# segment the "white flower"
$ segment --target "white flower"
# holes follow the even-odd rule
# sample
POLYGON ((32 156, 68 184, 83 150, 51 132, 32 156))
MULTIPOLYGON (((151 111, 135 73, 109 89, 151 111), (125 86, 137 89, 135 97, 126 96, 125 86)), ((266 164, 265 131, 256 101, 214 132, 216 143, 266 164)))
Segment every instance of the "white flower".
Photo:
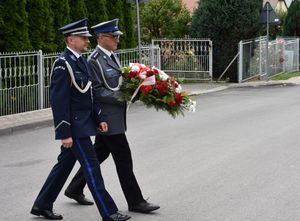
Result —
POLYGON ((130 63, 129 66, 130 66, 132 71, 135 71, 139 72, 140 70, 140 65, 135 63, 130 63))
POLYGON ((147 77, 146 72, 147 71, 143 71, 145 72, 139 73, 139 78, 141 79, 145 79, 147 77))
POLYGON ((162 80, 166 80, 170 77, 163 71, 159 70, 159 76, 162 80))
POLYGON ((196 101, 192 101, 190 107, 189 105, 189 110, 187 111, 191 112, 195 112, 196 110, 196 101))
POLYGON ((190 112, 194 112, 192 113, 196 112, 196 101, 194 101, 190 99, 188 103, 186 104, 185 105, 185 106, 189 113, 190 112))
POLYGON ((133 65, 131 68, 132 71, 136 71, 139 72, 140 71, 140 67, 136 65, 133 65))
POLYGON ((176 89, 175 87, 175 92, 177 93, 181 93, 182 89, 181 85, 179 83, 176 89))

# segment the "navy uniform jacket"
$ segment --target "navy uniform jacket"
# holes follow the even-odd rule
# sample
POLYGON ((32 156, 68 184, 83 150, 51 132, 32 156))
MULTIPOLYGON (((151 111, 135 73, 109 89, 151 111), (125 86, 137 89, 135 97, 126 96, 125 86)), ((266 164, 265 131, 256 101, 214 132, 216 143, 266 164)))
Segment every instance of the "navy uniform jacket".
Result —
POLYGON ((94 51, 89 57, 88 62, 91 72, 92 79, 93 83, 93 91, 95 102, 101 106, 101 113, 108 125, 108 132, 100 134, 107 135, 112 135, 125 133, 126 129, 126 103, 118 100, 119 91, 119 87, 121 83, 122 79, 120 63, 117 57, 115 57, 118 63, 117 65, 110 57, 108 57, 98 46, 94 51))
POLYGON ((55 131, 55 139, 64 139, 69 137, 80 138, 96 135, 97 131, 97 127, 95 117, 99 123, 101 120, 99 106, 93 107, 91 89, 89 81, 89 72, 87 62, 79 62, 74 54, 66 48, 65 50, 54 63, 51 76, 50 97, 51 105, 54 119, 55 131), (72 82, 72 73, 69 72, 73 72, 74 77, 72 82), (97 110, 93 110, 94 107, 97 110))

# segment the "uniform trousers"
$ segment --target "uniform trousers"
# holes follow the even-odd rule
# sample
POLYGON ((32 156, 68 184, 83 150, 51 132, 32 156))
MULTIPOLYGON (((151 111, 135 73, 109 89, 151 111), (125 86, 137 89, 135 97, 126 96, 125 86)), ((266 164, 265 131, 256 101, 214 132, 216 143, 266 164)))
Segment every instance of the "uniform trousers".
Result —
POLYGON ((117 212, 118 209, 113 200, 105 188, 103 180, 100 169, 99 162, 92 144, 90 137, 85 138, 73 139, 73 144, 72 148, 65 148, 61 147, 61 151, 57 159, 58 161, 52 169, 34 203, 34 205, 41 209, 52 210, 53 208, 53 204, 62 188, 70 173, 77 159, 78 160, 83 170, 83 174, 86 180, 95 202, 102 217, 107 217, 117 212))
MULTIPOLYGON (((129 207, 134 206, 144 201, 140 188, 134 174, 133 169, 133 165, 131 153, 130 149, 125 133, 121 134, 113 135, 104 135, 98 134, 95 139, 94 147, 99 161, 101 164, 108 157, 111 152, 115 164, 120 183, 126 199, 127 203, 129 207)), ((67 190, 72 193, 82 194, 85 186, 86 182, 84 178, 82 168, 80 168, 68 187, 67 190)))

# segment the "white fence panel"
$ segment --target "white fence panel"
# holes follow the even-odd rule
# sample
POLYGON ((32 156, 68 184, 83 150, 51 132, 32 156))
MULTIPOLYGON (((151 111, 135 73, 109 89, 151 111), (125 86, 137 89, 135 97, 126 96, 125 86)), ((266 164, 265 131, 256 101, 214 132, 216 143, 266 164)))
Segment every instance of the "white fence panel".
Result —
MULTIPOLYGON (((0 116, 1 116, 36 110, 50 107, 49 97, 50 75, 53 63, 60 53, 47 54, 43 54, 41 50, 37 52, 26 52, 14 53, 0 54, 0 116)), ((159 59, 160 51, 159 47, 141 47, 142 58, 142 62, 148 65, 153 65, 160 67, 159 59)), ((116 52, 120 58, 122 66, 127 65, 130 63, 135 63, 139 62, 138 49, 117 50, 116 52)), ((87 56, 93 51, 90 51, 84 54, 87 56)))

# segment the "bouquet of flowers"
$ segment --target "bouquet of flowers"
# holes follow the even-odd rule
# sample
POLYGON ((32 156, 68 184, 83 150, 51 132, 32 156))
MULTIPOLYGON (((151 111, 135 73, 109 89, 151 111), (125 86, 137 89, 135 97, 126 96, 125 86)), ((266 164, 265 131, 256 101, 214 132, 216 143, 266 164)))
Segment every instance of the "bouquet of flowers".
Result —
POLYGON ((148 107, 153 107, 157 110, 162 110, 166 111, 174 118, 180 114, 184 115, 184 111, 188 111, 195 112, 196 104, 187 93, 182 91, 181 85, 173 78, 168 75, 164 72, 154 67, 151 68, 142 64, 136 63, 130 63, 129 65, 122 68, 123 79, 123 83, 120 89, 121 93, 120 99, 134 103, 137 99, 144 103, 148 107))

